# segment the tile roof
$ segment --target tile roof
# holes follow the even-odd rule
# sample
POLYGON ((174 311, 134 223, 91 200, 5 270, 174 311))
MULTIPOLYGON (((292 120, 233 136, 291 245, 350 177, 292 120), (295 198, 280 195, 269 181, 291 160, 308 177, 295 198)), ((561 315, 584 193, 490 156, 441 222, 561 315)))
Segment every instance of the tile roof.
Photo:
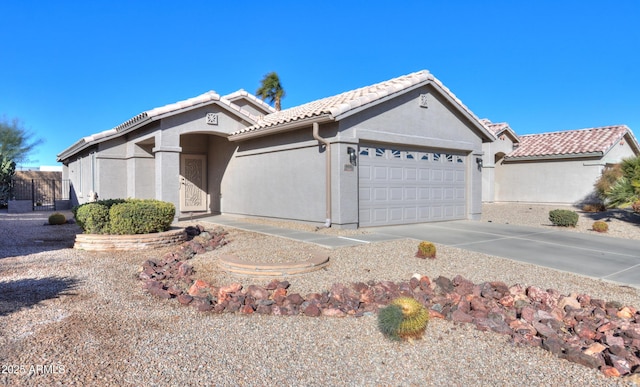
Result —
POLYGON ((560 157, 579 157, 587 155, 600 154, 605 153, 628 133, 631 137, 632 146, 638 149, 638 144, 629 128, 625 125, 612 126, 555 132, 527 135, 520 136, 520 144, 514 151, 507 155, 505 159, 537 158, 560 157))
POLYGON ((226 95, 221 97, 232 102, 240 98, 244 97, 251 101, 258 106, 262 107, 265 110, 271 113, 275 113, 277 111, 273 107, 254 95, 248 92, 243 89, 240 89, 235 92, 226 95))
POLYGON ((499 137, 505 131, 509 133, 517 143, 519 140, 519 136, 513 130, 508 123, 504 122, 498 123, 493 123, 488 119, 484 118, 479 120, 495 137, 499 137))
MULTIPOLYGON (((146 111, 139 114, 111 129, 84 137, 62 152, 58 156, 58 160, 64 157, 67 157, 92 144, 103 141, 107 139, 119 136, 130 129, 147 122, 152 121, 166 114, 174 114, 214 102, 218 102, 222 106, 241 115, 251 123, 256 123, 259 117, 251 113, 247 110, 236 105, 230 100, 221 96, 214 91, 210 91, 195 97, 169 104, 146 111)), ((229 95, 232 99, 242 96, 257 100, 256 96, 251 96, 245 90, 240 90, 229 95)), ((274 111, 272 108, 268 110, 274 111)))
POLYGON ((333 96, 317 100, 301 105, 266 115, 260 119, 257 124, 232 133, 232 136, 252 132, 256 132, 267 128, 315 117, 327 116, 335 120, 359 108, 382 101, 397 94, 417 86, 430 82, 434 84, 453 100, 453 102, 477 121, 480 121, 471 110, 467 107, 447 88, 436 78, 426 70, 420 71, 368 86, 349 91, 333 96))

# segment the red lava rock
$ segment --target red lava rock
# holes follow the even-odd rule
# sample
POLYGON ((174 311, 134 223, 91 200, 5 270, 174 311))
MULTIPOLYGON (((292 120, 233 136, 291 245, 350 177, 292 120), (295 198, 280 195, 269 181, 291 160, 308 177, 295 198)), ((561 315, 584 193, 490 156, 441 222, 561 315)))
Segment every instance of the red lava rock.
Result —
POLYGON ((184 263, 178 267, 178 275, 182 277, 193 275, 194 271, 192 266, 188 264, 184 263))
POLYGON ((312 317, 317 317, 321 315, 322 313, 320 309, 317 305, 313 304, 309 304, 309 305, 304 308, 303 307, 302 313, 307 316, 312 317))
POLYGON ((561 357, 567 360, 575 363, 580 364, 586 367, 599 369, 598 368, 605 366, 604 360, 600 354, 594 355, 587 355, 582 352, 579 348, 568 348, 564 354, 561 357))
POLYGON ((509 308, 513 307, 515 303, 515 299, 514 298, 511 294, 506 294, 508 295, 503 296, 498 302, 502 305, 507 308, 509 308))
POLYGON ((288 302, 294 305, 300 305, 305 301, 303 297, 299 294, 298 293, 294 293, 287 296, 286 299, 288 302))
POLYGON ((600 368, 600 370, 605 376, 610 377, 620 377, 621 375, 619 371, 614 367, 610 366, 604 366, 600 368))
POLYGON ((167 288, 168 293, 173 296, 178 296, 182 294, 184 294, 183 293, 182 289, 172 285, 167 288))
POLYGON ((205 312, 214 309, 214 307, 209 300, 203 299, 199 299, 198 301, 194 302, 194 305, 198 311, 205 312))
POLYGON ((346 316, 345 312, 337 308, 327 308, 321 310, 322 315, 328 317, 342 317, 346 316))
POLYGON ((200 280, 196 280, 188 290, 188 294, 192 296, 198 296, 202 293, 203 293, 207 292, 209 288, 209 284, 207 282, 200 280))
POLYGON ((272 299, 279 305, 283 303, 286 298, 287 294, 287 290, 284 288, 276 288, 272 295, 272 299))
POLYGON ((155 286, 147 289, 148 292, 152 295, 159 298, 164 299, 169 299, 171 298, 171 294, 166 290, 162 289, 162 287, 155 287, 155 286))
POLYGON ((270 314, 272 313, 272 309, 271 305, 258 305, 256 308, 256 313, 269 315, 270 314))
POLYGON ((187 294, 182 294, 178 296, 177 299, 180 304, 187 305, 192 302, 193 298, 193 297, 187 294))
POLYGON ((605 334, 604 343, 608 345, 609 347, 616 346, 624 347, 624 341, 622 337, 616 336, 610 333, 606 333, 608 334, 605 334))
POLYGON ((451 315, 451 319, 455 322, 465 323, 469 323, 473 322, 474 318, 470 315, 466 313, 459 309, 456 309, 451 315))
POLYGON ((269 297, 269 292, 264 288, 255 285, 251 285, 246 288, 245 293, 246 294, 251 296, 255 299, 259 300, 262 299, 268 299, 269 297))
POLYGON ((422 291, 427 292, 428 290, 432 290, 430 289, 431 283, 430 278, 426 276, 422 276, 419 281, 419 286, 422 291))
POLYGON ((240 312, 243 314, 253 314, 254 312, 254 310, 252 306, 248 305, 244 305, 240 308, 240 312))
POLYGON ((218 292, 231 293, 236 293, 242 290, 242 284, 238 283, 232 283, 232 284, 220 287, 218 292))

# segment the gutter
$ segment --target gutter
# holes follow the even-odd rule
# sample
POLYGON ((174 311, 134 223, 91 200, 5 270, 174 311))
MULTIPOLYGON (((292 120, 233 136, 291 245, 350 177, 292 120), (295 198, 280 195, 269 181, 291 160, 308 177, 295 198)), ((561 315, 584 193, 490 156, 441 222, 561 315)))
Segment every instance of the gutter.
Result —
POLYGON ((602 157, 604 152, 584 152, 586 153, 562 154, 549 155, 533 156, 519 156, 511 157, 507 155, 504 159, 505 162, 514 161, 529 161, 546 160, 569 159, 589 158, 594 157, 602 157))
POLYGON ((316 140, 325 145, 326 149, 326 191, 326 221, 324 225, 326 228, 331 227, 331 209, 332 204, 331 191, 331 149, 330 142, 319 135, 319 126, 318 122, 313 122, 313 136, 316 140))
POLYGON ((251 130, 242 132, 242 131, 231 133, 229 137, 228 136, 229 141, 241 141, 253 138, 261 137, 291 130, 302 128, 310 123, 317 123, 330 122, 334 120, 332 116, 328 114, 322 114, 324 115, 309 117, 280 124, 279 123, 275 123, 270 126, 260 129, 251 130))

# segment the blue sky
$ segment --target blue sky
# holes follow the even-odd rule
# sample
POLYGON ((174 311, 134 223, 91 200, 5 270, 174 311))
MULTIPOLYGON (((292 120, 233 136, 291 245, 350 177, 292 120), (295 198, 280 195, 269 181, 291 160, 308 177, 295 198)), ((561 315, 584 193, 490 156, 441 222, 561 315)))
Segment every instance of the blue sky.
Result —
POLYGON ((640 134, 640 1, 428 1, 230 1, 0 1, 0 49, 0 117, 21 119, 23 127, 44 141, 23 166, 57 165, 55 156, 82 137, 111 128, 144 111, 214 90, 222 95, 241 89, 254 93, 264 73, 277 71, 287 94, 282 104, 285 108, 424 69, 433 73, 479 117, 507 123, 519 134, 525 134, 619 124, 625 124, 640 134))

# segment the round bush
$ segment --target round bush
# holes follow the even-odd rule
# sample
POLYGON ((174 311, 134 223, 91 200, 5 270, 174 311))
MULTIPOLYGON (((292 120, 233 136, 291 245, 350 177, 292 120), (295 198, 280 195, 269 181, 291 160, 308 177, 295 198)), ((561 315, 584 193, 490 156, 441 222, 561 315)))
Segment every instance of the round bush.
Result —
POLYGON ((608 225, 606 222, 602 221, 597 221, 593 223, 592 228, 593 230, 597 232, 604 233, 608 231, 608 225))
POLYGON ((67 221, 65 215, 61 213, 55 213, 51 215, 50 215, 48 219, 48 223, 51 225, 58 225, 65 224, 67 221))
POLYGON ((109 217, 109 207, 98 202, 93 202, 79 206, 76 211, 76 220, 78 225, 83 229, 85 233, 92 234, 104 234, 108 233, 109 217))
POLYGON ((568 227, 575 227, 577 224, 579 218, 578 214, 574 211, 562 209, 556 209, 549 212, 549 219, 553 224, 557 226, 568 227))
POLYGON ((139 199, 130 199, 122 203, 113 205, 109 211, 109 233, 118 235, 143 234, 168 231, 173 221, 175 213, 175 207, 172 203, 150 199, 143 200, 139 199))

